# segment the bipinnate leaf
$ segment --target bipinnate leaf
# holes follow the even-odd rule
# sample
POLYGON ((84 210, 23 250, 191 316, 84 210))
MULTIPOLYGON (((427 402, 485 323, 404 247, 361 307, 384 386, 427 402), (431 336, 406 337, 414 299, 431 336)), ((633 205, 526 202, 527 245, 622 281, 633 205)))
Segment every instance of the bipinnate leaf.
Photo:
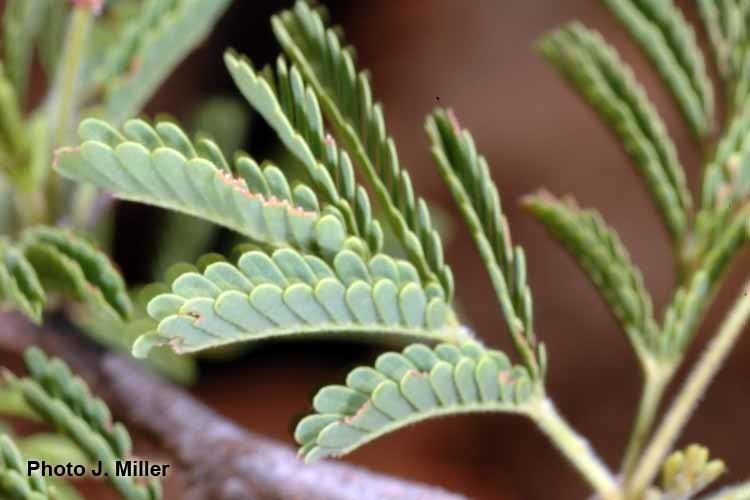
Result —
POLYGON ((487 349, 473 342, 466 342, 459 346, 443 344, 430 348, 422 344, 410 344, 401 353, 389 352, 381 355, 372 367, 357 367, 348 374, 345 385, 326 386, 318 392, 313 401, 315 413, 302 419, 296 427, 295 438, 300 445, 300 454, 309 462, 328 456, 338 457, 348 453, 376 438, 404 427, 433 417, 472 412, 498 412, 524 414, 529 406, 539 398, 536 385, 525 367, 512 365, 505 354, 496 350, 487 349))
POLYGON ((705 137, 712 131, 714 110, 713 86, 706 70, 703 54, 697 42, 694 31, 672 0, 602 0, 625 26, 651 60, 662 78, 669 88, 696 137, 705 137))
POLYGON ((0 437, 0 497, 9 500, 52 500, 44 478, 36 472, 29 475, 27 469, 27 465, 14 442, 9 436, 3 433, 0 437))
POLYGON ((654 318, 651 298, 644 285, 642 275, 631 261, 628 253, 615 231, 606 225, 598 211, 580 209, 571 199, 560 200, 545 191, 524 198, 524 205, 529 211, 566 250, 576 261, 597 289, 618 321, 640 359, 654 354, 657 350, 659 328, 654 318))
POLYGON ((337 252, 330 265, 318 257, 286 248, 277 250, 270 254, 260 251, 250 251, 241 255, 236 265, 221 260, 208 265, 201 271, 184 271, 171 284, 171 292, 157 295, 147 305, 148 314, 159 322, 157 329, 140 337, 132 349, 137 356, 144 356, 153 345, 169 344, 176 352, 194 352, 222 345, 280 337, 336 337, 400 343, 417 340, 428 342, 455 341, 471 335, 457 324, 453 311, 446 303, 441 289, 433 284, 424 286, 415 268, 410 263, 379 254, 366 260, 349 250, 337 252))
POLYGON ((727 470, 723 461, 718 459, 709 459, 709 452, 707 448, 694 444, 683 450, 676 451, 667 458, 662 467, 662 479, 661 483, 664 496, 663 498, 670 499, 691 498, 714 482, 727 470))
POLYGON ((369 196, 364 188, 357 184, 351 160, 344 150, 337 147, 332 138, 325 133, 321 114, 317 99, 313 91, 305 85, 299 72, 294 65, 290 69, 282 57, 278 58, 275 75, 269 68, 262 76, 256 72, 249 61, 229 51, 225 55, 225 62, 237 86, 256 111, 261 114, 278 135, 284 145, 305 167, 309 176, 320 193, 341 212, 351 233, 363 237, 374 254, 382 249, 383 234, 380 224, 373 216, 369 196))
POLYGON ((400 163, 394 142, 386 131, 382 106, 374 102, 367 73, 356 70, 352 48, 344 46, 340 31, 326 26, 319 13, 303 1, 298 1, 292 9, 273 16, 272 25, 277 38, 283 49, 316 94, 323 112, 343 146, 362 170, 406 252, 409 259, 417 268, 423 279, 440 283, 448 300, 452 297, 454 284, 451 270, 444 260, 441 240, 433 226, 427 206, 423 199, 415 195, 409 173, 400 163))
POLYGON ((130 436, 124 426, 120 423, 113 422, 109 409, 102 400, 92 396, 88 387, 83 380, 73 375, 67 365, 58 359, 48 359, 43 352, 35 348, 30 348, 25 355, 26 365, 29 373, 28 377, 9 380, 13 384, 17 384, 21 389, 27 402, 45 422, 74 441, 92 462, 101 461, 104 470, 108 472, 108 480, 123 498, 135 500, 159 500, 162 496, 160 483, 152 478, 144 483, 130 476, 116 475, 115 470, 115 461, 132 458, 132 444, 130 436))
POLYGON ((111 56, 98 71, 98 79, 104 86, 104 110, 106 119, 118 125, 139 111, 176 65, 207 37, 213 26, 231 4, 231 0, 152 0, 141 8, 139 14, 124 29, 119 46, 111 51, 111 56))
POLYGON ((546 59, 569 81, 571 85, 589 104, 620 140, 625 150, 632 159, 645 182, 672 238, 679 242, 685 234, 692 203, 683 168, 678 160, 675 146, 666 131, 665 125, 642 87, 637 81, 630 67, 620 60, 615 50, 606 43, 599 34, 586 28, 579 23, 573 23, 551 33, 541 40, 539 47, 546 59))
POLYGON ((332 207, 321 208, 314 192, 303 183, 292 188, 281 170, 271 165, 262 167, 249 157, 240 155, 231 167, 215 143, 205 138, 193 143, 175 124, 162 122, 153 127, 141 120, 129 120, 121 133, 100 120, 89 119, 82 122, 79 131, 83 143, 78 147, 58 151, 56 168, 64 176, 91 183, 110 190, 120 198, 178 211, 207 220, 230 229, 258 243, 274 247, 292 246, 329 256, 345 246, 367 253, 367 246, 357 237, 349 237, 340 213, 332 207))
POLYGON ((533 327, 533 300, 526 279, 525 256, 521 246, 513 246, 507 220, 503 212, 499 193, 490 176, 489 168, 484 157, 478 154, 471 135, 465 129, 461 129, 454 115, 450 111, 438 110, 428 118, 426 128, 432 144, 432 153, 439 170, 468 226, 487 269, 502 309, 503 314, 516 348, 524 359, 525 363, 535 376, 538 368, 535 351, 536 343, 533 327))

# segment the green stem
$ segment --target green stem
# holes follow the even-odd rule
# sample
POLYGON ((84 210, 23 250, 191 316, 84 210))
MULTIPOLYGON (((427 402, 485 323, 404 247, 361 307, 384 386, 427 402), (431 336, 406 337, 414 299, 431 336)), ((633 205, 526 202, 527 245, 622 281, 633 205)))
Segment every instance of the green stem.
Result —
POLYGON ((602 500, 618 500, 622 498, 619 486, 615 478, 585 439, 578 434, 563 418, 557 411, 554 405, 548 398, 544 398, 530 412, 530 416, 597 493, 602 500))
POLYGON ((626 490, 630 498, 638 498, 652 482, 666 456, 671 450, 676 440, 708 387, 737 341, 750 315, 750 301, 747 297, 748 285, 735 303, 720 327, 718 332, 695 365, 662 422, 655 432, 652 440, 643 455, 631 478, 627 481, 626 490))
POLYGON ((646 442, 665 390, 674 372, 674 363, 666 364, 655 362, 644 365, 644 383, 638 410, 625 453, 621 469, 624 477, 628 477, 632 470, 641 451, 646 442))
MULTIPOLYGON (((74 119, 78 103, 78 90, 81 70, 84 62, 87 49, 87 43, 94 16, 92 7, 81 1, 73 8, 62 51, 63 57, 55 85, 51 93, 51 103, 52 129, 51 129, 53 149, 67 144, 72 138, 74 119)), ((50 207, 53 212, 60 208, 60 201, 61 181, 60 177, 53 173, 48 178, 47 193, 50 207)))

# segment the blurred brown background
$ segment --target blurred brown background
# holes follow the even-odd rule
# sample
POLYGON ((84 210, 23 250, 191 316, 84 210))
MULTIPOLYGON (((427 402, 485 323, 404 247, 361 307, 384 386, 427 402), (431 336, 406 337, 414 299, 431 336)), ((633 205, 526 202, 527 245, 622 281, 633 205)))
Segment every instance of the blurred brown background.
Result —
MULTIPOLYGON (((701 158, 663 85, 630 39, 597 0, 411 0, 327 2, 334 20, 342 25, 358 52, 360 65, 372 71, 376 96, 384 103, 388 124, 421 194, 454 215, 451 198, 432 165, 423 128, 424 115, 437 105, 452 107, 490 163, 508 213, 514 238, 526 248, 538 334, 547 345, 550 357, 549 391, 571 423, 587 436, 611 467, 618 467, 641 386, 636 365, 622 334, 589 284, 568 257, 516 203, 520 196, 542 186, 557 194, 573 193, 583 206, 595 206, 618 231, 642 270, 659 312, 668 299, 673 282, 669 243, 644 188, 619 146, 587 108, 535 54, 531 44, 544 32, 576 17, 605 34, 632 66, 666 120, 694 189, 700 177, 701 158)), ((489 415, 432 421, 383 439, 353 454, 348 460, 383 472, 437 484, 479 499, 583 499, 588 490, 575 473, 528 421, 505 416, 489 415)), ((233 363, 205 363, 195 393, 226 415, 256 431, 292 443, 290 429, 293 416, 309 407, 310 397, 321 384, 337 382, 353 363, 371 361, 376 352, 356 346, 329 344, 285 344, 258 347, 233 363)), ((221 51, 229 45, 250 56, 257 65, 272 61, 278 52, 268 22, 270 14, 292 2, 237 0, 210 40, 176 72, 149 107, 148 112, 166 111, 185 118, 201 97, 235 92, 221 62, 221 51)), ((682 443, 701 442, 729 464, 728 480, 738 481, 750 475, 750 462, 744 454, 750 408, 746 389, 750 344, 742 342, 693 420, 682 443)), ((494 294, 468 235, 456 219, 457 232, 446 248, 457 279, 457 295, 468 321, 490 345, 510 349, 494 294)), ((692 351, 693 357, 717 323, 749 267, 734 268, 692 351)), ((117 256, 132 279, 139 279, 140 248, 128 247, 120 236, 117 256)), ((247 147, 260 158, 269 149, 273 137, 256 119, 247 147)), ((138 210, 131 209, 126 220, 142 228, 138 210)), ((692 2, 680 2, 695 21, 692 2)))

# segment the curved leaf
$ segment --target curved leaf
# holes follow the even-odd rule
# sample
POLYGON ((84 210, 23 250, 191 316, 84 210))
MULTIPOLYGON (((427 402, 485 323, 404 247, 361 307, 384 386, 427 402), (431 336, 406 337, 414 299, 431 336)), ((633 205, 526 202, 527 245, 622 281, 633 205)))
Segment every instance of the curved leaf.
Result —
POLYGON ((271 255, 258 251, 245 252, 235 265, 222 261, 211 263, 201 272, 183 272, 171 283, 171 292, 158 295, 149 302, 147 309, 150 316, 160 323, 155 331, 141 336, 132 349, 137 356, 144 356, 153 345, 169 344, 178 352, 193 352, 227 344, 290 336, 361 338, 377 341, 400 342, 420 339, 430 342, 460 339, 470 334, 457 325, 454 315, 442 296, 442 291, 434 285, 423 286, 415 269, 411 264, 379 254, 366 261, 348 249, 338 252, 330 265, 315 256, 298 253, 291 249, 278 249, 271 255))
POLYGON ((468 226, 487 268, 515 346, 523 358, 526 365, 536 377, 538 368, 534 348, 536 344, 533 328, 533 305, 531 292, 526 281, 525 257, 521 246, 513 247, 507 220, 503 213, 499 194, 490 174, 486 159, 477 153, 472 137, 466 130, 461 129, 453 114, 439 109, 428 119, 426 127, 432 143, 432 153, 441 174, 448 186, 468 226))
POLYGON ((654 319, 651 298, 644 285, 642 275, 632 262, 625 248, 614 230, 607 226, 599 213, 593 210, 582 210, 571 200, 558 200, 548 193, 542 192, 524 198, 524 205, 564 247, 588 276, 606 302, 623 329, 640 358, 655 351, 659 334, 659 328, 654 319))
POLYGON ((603 1, 626 27, 652 61, 662 78, 669 87, 681 110, 696 136, 706 137, 712 131, 714 108, 713 87, 706 71, 703 54, 697 43, 694 31, 672 0, 605 0, 603 1))
POLYGON ((0 434, 0 495, 9 500, 52 500, 50 493, 43 477, 37 471, 29 475, 26 463, 15 444, 7 434, 0 434))
POLYGON ((584 27, 577 22, 548 35, 539 44, 544 55, 596 111, 622 142, 624 148, 634 161, 646 184, 673 239, 680 240, 685 234, 692 204, 683 169, 678 161, 675 148, 658 113, 635 78, 631 69, 620 60, 614 49, 606 44, 599 34, 584 27))
POLYGON ((46 295, 35 269, 23 253, 6 241, 0 241, 0 296, 5 303, 19 310, 36 322, 40 321, 43 308, 46 301, 46 295))
POLYGON ((317 95, 323 110, 343 144, 363 171, 367 180, 374 190, 409 258, 425 280, 439 282, 450 300, 453 293, 453 275, 444 261, 442 243, 433 226, 425 201, 414 194, 411 178, 399 161, 395 145, 385 128, 383 112, 380 104, 374 104, 368 76, 365 72, 357 72, 351 47, 344 47, 339 31, 326 27, 319 13, 302 1, 298 1, 293 9, 280 13, 272 18, 272 25, 279 43, 317 95))
POLYGON ((332 138, 326 135, 317 99, 311 89, 305 86, 297 69, 293 65, 290 70, 283 58, 279 57, 275 78, 269 69, 263 76, 257 74, 248 60, 227 52, 225 56, 225 62, 236 84, 246 98, 276 132, 286 147, 305 167, 311 179, 328 200, 340 210, 348 224, 350 232, 358 235, 368 242, 372 253, 376 253, 382 249, 383 234, 379 222, 373 217, 368 193, 356 182, 351 160, 347 153, 336 146, 332 138))
POLYGON ((77 299, 111 311, 118 316, 124 318, 130 314, 131 306, 124 281, 107 256, 87 241, 68 231, 50 227, 38 226, 25 231, 21 237, 20 246, 25 256, 34 268, 41 281, 46 287, 71 293, 77 299))
POLYGON ((348 238, 340 213, 334 210, 320 210, 316 194, 304 184, 292 189, 281 170, 274 166, 260 167, 249 157, 239 157, 232 169, 215 143, 204 139, 194 144, 174 123, 162 122, 153 127, 140 120, 130 120, 123 127, 124 136, 103 122, 89 119, 82 122, 79 132, 84 141, 79 148, 59 150, 56 167, 62 175, 112 190, 120 198, 183 212, 229 228, 259 243, 276 247, 288 246, 319 251, 324 255, 331 255, 344 246, 357 248, 366 252, 366 246, 357 238, 348 238))
POLYGON ((46 422, 71 439, 80 447, 92 462, 100 461, 113 487, 125 498, 136 500, 159 500, 161 496, 161 487, 158 481, 151 479, 143 485, 132 477, 115 474, 115 461, 131 459, 132 447, 131 438, 123 425, 112 421, 111 413, 103 401, 92 396, 87 385, 79 378, 73 375, 65 364, 58 359, 49 360, 39 349, 31 348, 24 354, 30 377, 13 380, 21 389, 27 402, 46 422))
POLYGON ((296 427, 295 438, 301 446, 300 453, 309 462, 328 456, 341 456, 383 435, 411 424, 435 417, 460 413, 489 411, 524 414, 529 404, 538 398, 534 383, 526 369, 520 366, 512 366, 506 355, 499 351, 486 349, 475 343, 468 342, 459 347, 442 344, 433 349, 421 344, 413 344, 405 348, 402 353, 389 352, 380 356, 372 367, 359 367, 350 372, 344 385, 326 386, 318 392, 313 401, 315 413, 302 419, 296 427))

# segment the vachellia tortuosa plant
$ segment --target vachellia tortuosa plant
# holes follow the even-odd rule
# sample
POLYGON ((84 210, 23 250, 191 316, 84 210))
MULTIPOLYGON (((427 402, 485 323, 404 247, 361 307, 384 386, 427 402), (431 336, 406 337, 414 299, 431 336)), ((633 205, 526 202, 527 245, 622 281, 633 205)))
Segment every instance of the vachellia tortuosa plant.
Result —
MULTIPOLYGON (((286 168, 239 153, 230 158, 208 137, 192 137, 169 120, 152 123, 133 117, 162 70, 163 60, 181 45, 154 27, 166 20, 192 33, 212 3, 186 0, 147 3, 151 9, 124 31, 122 52, 101 53, 99 71, 86 72, 83 89, 105 86, 100 110, 79 124, 79 145, 58 149, 54 166, 60 175, 100 187, 120 198, 181 212, 229 229, 248 241, 231 257, 212 254, 170 272, 164 282, 148 287, 150 326, 132 346, 135 356, 146 357, 154 347, 169 345, 176 353, 195 353, 222 346, 282 337, 360 339, 402 347, 350 372, 343 383, 322 388, 313 399, 314 412, 299 422, 294 433, 305 461, 343 455, 376 438, 427 418, 466 412, 501 412, 522 415, 536 423, 601 499, 692 499, 724 472, 724 464, 698 445, 675 451, 675 441, 749 319, 750 303, 742 295, 682 384, 666 414, 656 419, 660 404, 730 263, 748 241, 750 180, 750 2, 738 0, 697 1, 724 88, 716 92, 693 28, 671 0, 602 0, 652 61, 707 158, 699 200, 693 200, 678 153, 657 111, 627 63, 596 31, 574 22, 541 38, 537 49, 609 127, 641 175, 673 243, 677 287, 661 318, 657 318, 642 278, 617 235, 598 212, 544 191, 524 198, 523 205, 575 259, 605 301, 632 346, 643 373, 642 398, 619 472, 613 472, 557 411, 546 389, 547 353, 537 335, 523 249, 514 243, 488 163, 450 110, 437 109, 427 118, 426 129, 437 170, 448 186, 487 269, 515 352, 512 356, 487 346, 462 324, 454 306, 454 280, 426 202, 414 190, 368 80, 338 28, 329 27, 324 9, 301 1, 272 18, 272 28, 284 52, 273 65, 260 69, 232 50, 225 54, 226 65, 241 94, 271 127, 304 175, 293 179, 286 168), (717 95, 725 96, 726 127, 717 134, 717 95), (397 257, 384 251, 386 233, 404 249, 397 257), (132 51, 144 52, 126 77, 115 77, 134 62, 132 51), (175 4, 173 14, 162 16, 166 4, 175 4)), ((3 297, 36 316, 45 293, 32 271, 47 266, 68 279, 94 283, 97 292, 90 298, 87 286, 73 288, 77 295, 125 315, 128 303, 116 273, 87 244, 53 229, 36 227, 3 244, 3 297)), ((15 381, 33 411, 65 428, 77 417, 93 430, 94 437, 71 430, 71 437, 91 457, 103 450, 115 457, 129 453, 126 438, 100 423, 100 413, 79 405, 75 416, 50 399, 84 397, 63 369, 32 350, 28 357, 33 379, 15 381), (103 439, 108 446, 90 448, 88 439, 103 439), (65 374, 59 378, 44 375, 51 369, 65 374)), ((1 152, 37 162, 36 121, 9 125, 4 120, 1 152)), ((3 473, 23 493, 19 498, 44 498, 44 484, 18 476, 19 457, 11 442, 2 441, 3 473)), ((711 500, 750 499, 750 484, 720 490, 711 500)), ((19 72, 5 70, 0 103, 7 106, 19 72)), ((64 102, 41 117, 68 119, 65 88, 51 96, 64 102)), ((137 499, 158 494, 124 482, 116 489, 140 488, 137 499)), ((59 147, 66 144, 64 137, 41 133, 59 147)), ((9 61, 29 56, 14 52, 9 61)))
MULTIPOLYGON (((109 333, 96 338, 110 347, 130 347, 131 342, 116 335, 124 332, 134 308, 122 276, 102 250, 90 231, 107 205, 91 186, 79 186, 60 177, 51 167, 55 150, 74 141, 76 126, 82 117, 95 116, 116 124, 139 112, 170 72, 202 40, 229 5, 231 0, 96 0, 6 0, 3 7, 0 46, 0 299, 3 309, 14 309, 39 323, 45 312, 59 311, 68 298, 86 305, 88 317, 104 318, 109 333), (43 92, 29 92, 30 73, 37 65, 48 85, 43 92)), ((113 471, 115 461, 132 458, 130 437, 122 425, 114 423, 106 404, 91 395, 87 386, 59 360, 51 360, 35 348, 26 352, 27 377, 17 377, 3 370, 0 388, 0 499, 69 500, 82 498, 68 482, 28 474, 25 459, 45 459, 56 464, 61 456, 86 465, 100 462, 106 471, 113 471), (36 432, 14 437, 10 418, 22 418, 51 427, 54 432, 36 432)), ((159 482, 111 475, 109 480, 123 499, 145 500, 162 498, 159 482)), ((161 352, 148 363, 177 379, 190 374, 192 360, 161 352)))

